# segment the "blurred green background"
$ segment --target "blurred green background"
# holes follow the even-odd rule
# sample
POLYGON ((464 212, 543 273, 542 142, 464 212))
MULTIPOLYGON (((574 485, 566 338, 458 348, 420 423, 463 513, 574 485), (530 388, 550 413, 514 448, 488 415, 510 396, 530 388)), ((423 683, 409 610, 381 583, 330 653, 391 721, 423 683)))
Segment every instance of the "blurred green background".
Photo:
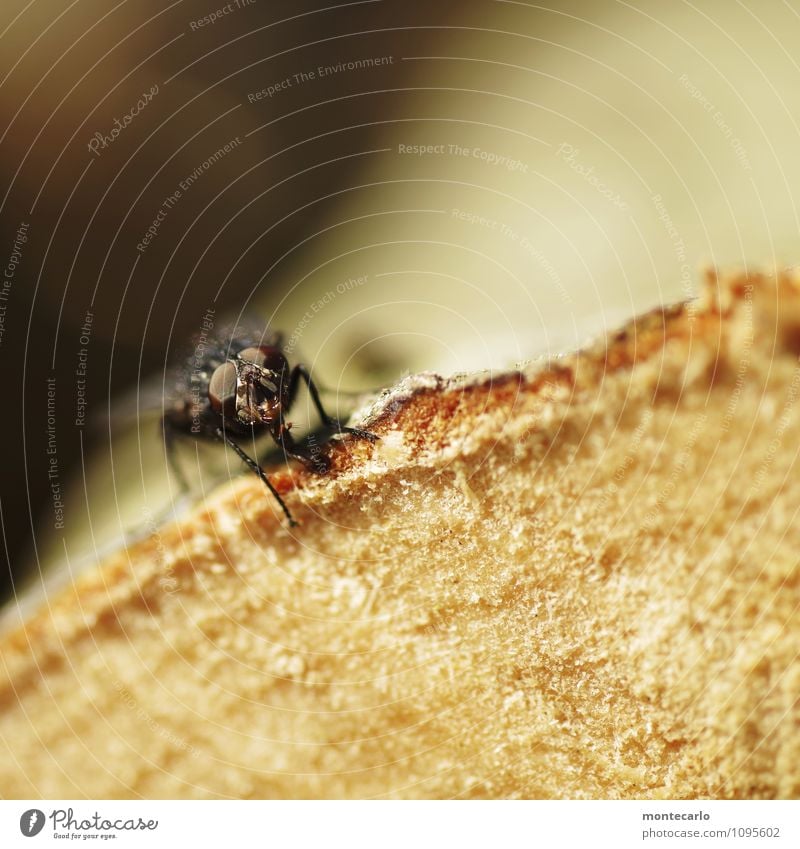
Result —
MULTIPOLYGON (((136 410, 160 399, 167 360, 198 330, 209 308, 218 316, 253 313, 291 336, 293 350, 325 384, 352 389, 388 384, 409 371, 495 369, 576 346, 641 309, 691 296, 704 266, 764 267, 795 263, 798 257, 798 139, 800 6, 781 2, 494 2, 358 2, 345 4, 250 2, 4 2, 0 11, 2 222, 0 253, 6 277, 0 360, 5 396, 2 516, 8 583, 56 563, 76 570, 132 529, 148 526, 170 501, 165 459, 154 418, 136 410), (134 427, 109 420, 109 410, 134 415, 134 427), (57 387, 48 409, 48 380, 57 387), (85 401, 86 423, 75 423, 85 401)), ((203 452, 192 445, 183 453, 199 492, 219 480, 203 452)), ((221 474, 238 474, 238 464, 225 457, 221 474)))

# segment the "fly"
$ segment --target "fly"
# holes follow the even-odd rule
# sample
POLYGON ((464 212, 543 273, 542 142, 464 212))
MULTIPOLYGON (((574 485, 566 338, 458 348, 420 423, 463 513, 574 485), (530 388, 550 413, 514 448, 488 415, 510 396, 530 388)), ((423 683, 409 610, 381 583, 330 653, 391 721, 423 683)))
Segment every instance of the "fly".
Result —
POLYGON ((316 474, 326 474, 330 468, 330 460, 317 445, 309 446, 295 440, 290 433, 291 424, 286 419, 303 381, 307 385, 311 398, 325 427, 334 433, 345 433, 373 442, 379 438, 368 431, 344 426, 324 410, 318 390, 307 368, 301 364, 290 368, 280 332, 270 332, 259 335, 238 332, 228 336, 205 339, 203 346, 196 346, 189 357, 178 367, 173 401, 167 406, 161 422, 168 456, 174 473, 184 488, 188 487, 175 455, 175 437, 184 436, 223 442, 256 474, 279 503, 291 526, 297 525, 287 506, 259 464, 243 450, 240 443, 268 433, 285 455, 297 459, 316 474))

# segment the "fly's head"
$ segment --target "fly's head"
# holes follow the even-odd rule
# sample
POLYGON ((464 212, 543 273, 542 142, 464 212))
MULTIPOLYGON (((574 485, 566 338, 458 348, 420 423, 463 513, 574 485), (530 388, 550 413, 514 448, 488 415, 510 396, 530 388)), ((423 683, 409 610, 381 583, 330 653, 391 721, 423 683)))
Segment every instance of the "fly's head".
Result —
POLYGON ((288 363, 285 356, 278 348, 271 346, 245 348, 215 369, 209 382, 208 395, 212 408, 227 421, 233 421, 246 426, 271 428, 280 427, 289 404, 288 363))

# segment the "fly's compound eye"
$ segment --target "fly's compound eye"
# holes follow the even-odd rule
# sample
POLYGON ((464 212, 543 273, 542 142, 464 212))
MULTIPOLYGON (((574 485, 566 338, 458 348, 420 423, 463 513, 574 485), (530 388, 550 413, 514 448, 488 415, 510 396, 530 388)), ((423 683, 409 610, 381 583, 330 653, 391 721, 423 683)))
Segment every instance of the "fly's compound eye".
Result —
POLYGON ((287 369, 288 364, 285 356, 280 349, 272 346, 249 347, 238 353, 239 359, 255 364, 265 370, 274 372, 279 375, 287 369))
POLYGON ((237 368, 233 362, 228 361, 215 369, 209 381, 208 396, 212 409, 226 417, 236 417, 237 368))

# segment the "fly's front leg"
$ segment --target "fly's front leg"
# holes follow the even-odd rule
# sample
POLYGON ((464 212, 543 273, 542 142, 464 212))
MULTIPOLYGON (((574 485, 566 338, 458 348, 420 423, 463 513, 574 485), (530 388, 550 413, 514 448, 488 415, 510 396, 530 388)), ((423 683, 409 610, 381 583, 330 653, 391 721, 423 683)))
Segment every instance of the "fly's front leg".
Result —
POLYGON ((289 405, 293 403, 299 387, 300 379, 304 380, 308 388, 313 402, 324 424, 329 428, 337 433, 349 433, 358 438, 366 439, 372 442, 379 440, 378 436, 367 431, 342 425, 338 420, 330 416, 325 410, 321 402, 318 391, 307 369, 302 365, 297 365, 291 371, 289 383, 289 405))
POLYGON ((218 438, 236 453, 239 458, 254 472, 255 472, 272 494, 280 505, 289 522, 290 526, 296 526, 296 523, 282 498, 269 480, 267 476, 257 462, 250 457, 238 444, 227 435, 222 428, 218 428, 215 433, 218 438))

